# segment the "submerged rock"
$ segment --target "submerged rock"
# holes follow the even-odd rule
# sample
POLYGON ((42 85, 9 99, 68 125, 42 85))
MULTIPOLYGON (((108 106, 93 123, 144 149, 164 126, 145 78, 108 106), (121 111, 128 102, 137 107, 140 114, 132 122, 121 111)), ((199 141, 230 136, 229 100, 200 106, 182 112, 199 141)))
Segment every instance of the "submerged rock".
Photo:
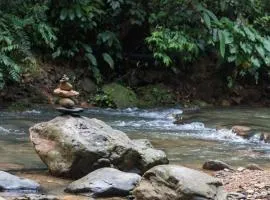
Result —
POLYGON ((99 169, 76 181, 71 183, 66 189, 65 192, 76 193, 80 193, 85 194, 88 196, 93 196, 97 197, 106 196, 127 196, 129 193, 136 185, 142 177, 134 173, 130 173, 122 172, 116 169, 110 168, 103 168, 99 169))
POLYGON ((174 199, 193 200, 225 200, 227 196, 222 187, 222 183, 217 179, 206 174, 195 170, 179 166, 171 165, 161 165, 153 168, 146 172, 143 176, 142 180, 138 186, 134 189, 133 193, 136 200, 170 200, 174 199))
POLYGON ((48 122, 40 123, 31 128, 30 129, 30 138, 36 151, 42 160, 48 167, 50 171, 53 175, 79 178, 96 169, 110 166, 125 171, 135 171, 139 173, 143 173, 152 167, 161 164, 168 164, 168 159, 163 151, 154 149, 146 143, 133 141, 129 139, 125 133, 113 129, 102 121, 95 119, 91 119, 84 117, 73 117, 69 115, 64 116, 59 116, 48 122))
POLYGON ((11 190, 38 190, 40 187, 40 185, 34 181, 31 180, 18 177, 3 171, 0 171, 0 191, 11 190))
POLYGON ((221 161, 217 160, 210 160, 206 161, 203 165, 203 169, 217 171, 227 169, 233 170, 232 166, 229 165, 221 161))

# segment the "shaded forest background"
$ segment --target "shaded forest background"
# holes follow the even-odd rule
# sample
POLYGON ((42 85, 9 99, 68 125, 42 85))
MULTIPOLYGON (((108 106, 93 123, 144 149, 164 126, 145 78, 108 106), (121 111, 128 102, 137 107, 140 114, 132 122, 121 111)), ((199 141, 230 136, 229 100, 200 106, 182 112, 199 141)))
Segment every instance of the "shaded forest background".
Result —
POLYGON ((68 73, 78 90, 82 89, 82 97, 85 102, 99 106, 120 107, 114 98, 114 90, 121 91, 123 88, 132 103, 136 95, 140 96, 142 100, 135 104, 140 106, 155 106, 179 103, 186 104, 197 101, 197 104, 231 105, 238 104, 270 104, 268 98, 270 90, 269 72, 270 60, 270 5, 268 0, 151 0, 147 1, 139 0, 61 0, 57 1, 19 0, 13 1, 1 0, 0 5, 0 73, 1 103, 14 102, 23 100, 36 103, 50 100, 50 92, 56 85, 63 73, 68 73), (111 81, 116 83, 108 85, 111 81))

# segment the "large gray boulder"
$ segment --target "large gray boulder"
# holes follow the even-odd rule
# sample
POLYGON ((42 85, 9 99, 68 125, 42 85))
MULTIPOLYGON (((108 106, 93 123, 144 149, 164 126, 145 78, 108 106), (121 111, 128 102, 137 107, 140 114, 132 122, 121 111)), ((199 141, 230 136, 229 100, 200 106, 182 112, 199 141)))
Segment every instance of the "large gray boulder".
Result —
POLYGON ((40 185, 34 181, 31 180, 18 177, 3 171, 0 171, 0 191, 11 190, 38 190, 40 187, 40 185))
POLYGON ((195 170, 183 167, 174 165, 161 165, 153 168, 146 172, 143 176, 142 180, 133 192, 136 200, 170 200, 174 199, 189 200, 225 200, 227 196, 222 187, 222 183, 217 179, 206 174, 195 170))
POLYGON ((95 119, 91 119, 84 117, 75 117, 67 115, 57 117, 50 121, 37 124, 30 129, 30 138, 36 151, 42 160, 48 167, 50 171, 53 175, 79 178, 98 168, 109 167, 113 167, 123 171, 132 171, 140 173, 143 173, 152 167, 161 164, 167 164, 168 160, 164 152, 160 150, 153 149, 147 142, 137 141, 130 140, 125 133, 113 129, 102 121, 95 119))
POLYGON ((73 182, 67 187, 65 191, 71 193, 80 193, 89 196, 99 197, 104 196, 102 197, 111 196, 127 196, 131 190, 133 190, 136 185, 142 178, 138 174, 122 172, 116 169, 110 168, 103 168, 97 170, 78 180, 73 182))

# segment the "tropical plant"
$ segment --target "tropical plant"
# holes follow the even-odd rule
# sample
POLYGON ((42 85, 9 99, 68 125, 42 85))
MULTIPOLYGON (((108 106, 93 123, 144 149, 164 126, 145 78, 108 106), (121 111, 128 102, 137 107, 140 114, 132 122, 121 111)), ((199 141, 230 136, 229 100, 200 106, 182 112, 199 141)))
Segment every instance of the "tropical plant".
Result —
POLYGON ((52 29, 46 23, 44 18, 47 7, 31 1, 1 1, 0 8, 1 6, 0 15, 0 88, 3 88, 6 83, 10 81, 19 81, 21 73, 32 67, 36 65, 36 62, 31 49, 34 45, 41 44, 41 40, 46 45, 53 48, 56 38, 54 34, 52 29))

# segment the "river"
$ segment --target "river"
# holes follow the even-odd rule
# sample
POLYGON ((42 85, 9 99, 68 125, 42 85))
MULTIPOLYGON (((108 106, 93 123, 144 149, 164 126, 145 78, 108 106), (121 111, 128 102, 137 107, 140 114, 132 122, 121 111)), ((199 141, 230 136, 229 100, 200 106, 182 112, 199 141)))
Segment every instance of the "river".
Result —
MULTIPOLYGON (((143 109, 132 108, 119 110, 107 109, 87 109, 82 115, 90 118, 94 117, 104 121, 116 129, 124 131, 131 139, 144 138, 149 139, 156 148, 164 150, 168 155, 170 162, 194 168, 200 168, 204 162, 209 159, 218 159, 226 162, 236 167, 245 165, 249 163, 256 163, 265 168, 270 168, 270 144, 266 144, 259 140, 258 134, 247 140, 235 135, 230 129, 234 125, 243 125, 250 126, 254 132, 258 133, 262 131, 270 131, 270 109, 264 108, 255 108, 206 108, 196 112, 182 115, 187 119, 185 124, 178 125, 174 124, 172 114, 182 113, 182 110, 177 108, 169 108, 143 109), (219 127, 218 131, 215 127, 219 127)), ((36 154, 29 140, 28 128, 36 123, 49 120, 59 114, 51 108, 43 108, 21 112, 10 112, 4 111, 0 112, 0 170, 42 169, 46 168, 39 158, 36 154)))

